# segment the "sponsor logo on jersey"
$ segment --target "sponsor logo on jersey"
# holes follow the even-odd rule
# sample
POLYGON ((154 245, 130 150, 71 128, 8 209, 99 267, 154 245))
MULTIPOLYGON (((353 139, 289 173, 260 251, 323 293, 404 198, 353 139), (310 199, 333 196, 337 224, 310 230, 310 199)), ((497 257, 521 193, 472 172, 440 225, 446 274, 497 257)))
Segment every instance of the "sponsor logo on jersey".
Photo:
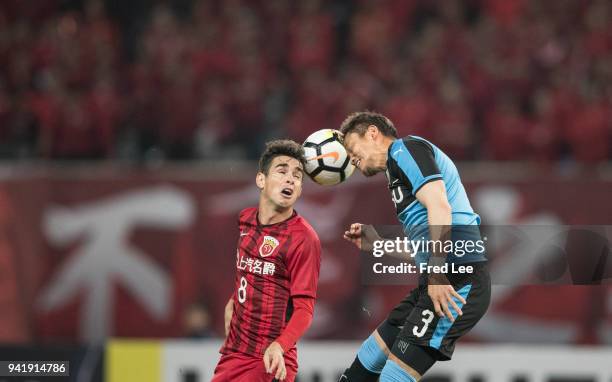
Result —
POLYGON ((264 236, 264 238, 259 250, 261 257, 267 257, 271 255, 279 244, 279 241, 275 238, 271 236, 264 236))

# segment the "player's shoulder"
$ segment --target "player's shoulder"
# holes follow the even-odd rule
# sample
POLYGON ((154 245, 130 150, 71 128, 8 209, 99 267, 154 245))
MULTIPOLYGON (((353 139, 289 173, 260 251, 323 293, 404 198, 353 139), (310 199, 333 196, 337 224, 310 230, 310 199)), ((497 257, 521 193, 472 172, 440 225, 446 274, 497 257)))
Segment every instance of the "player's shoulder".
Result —
POLYGON ((244 223, 248 223, 253 221, 256 217, 257 211, 257 207, 250 207, 243 209, 239 214, 239 222, 244 223))
POLYGON ((292 223, 292 231, 300 236, 300 239, 312 243, 319 243, 320 241, 318 235, 314 229, 311 225, 303 216, 298 214, 295 220, 293 225, 292 223))
POLYGON ((431 142, 424 138, 412 135, 409 135, 404 137, 398 138, 393 141, 389 149, 389 156, 398 162, 403 156, 409 156, 414 157, 424 152, 435 154, 436 147, 431 142))
POLYGON ((432 142, 422 137, 413 135, 408 135, 408 136, 398 139, 400 141, 407 147, 409 148, 418 147, 425 147, 431 150, 435 147, 432 142))

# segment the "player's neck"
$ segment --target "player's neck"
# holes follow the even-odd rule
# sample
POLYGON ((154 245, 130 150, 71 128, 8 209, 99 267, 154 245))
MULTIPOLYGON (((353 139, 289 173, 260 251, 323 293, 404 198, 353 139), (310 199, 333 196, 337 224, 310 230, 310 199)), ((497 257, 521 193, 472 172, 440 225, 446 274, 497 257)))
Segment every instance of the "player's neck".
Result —
POLYGON ((394 138, 390 138, 385 136, 380 147, 381 147, 380 156, 381 168, 387 169, 387 161, 389 148, 393 143, 395 139, 394 138))
POLYGON ((258 220, 259 224, 264 225, 270 225, 279 223, 288 219, 292 216, 294 211, 293 207, 289 207, 284 209, 278 210, 271 206, 266 205, 265 202, 261 201, 258 210, 258 220))
POLYGON ((383 137, 382 148, 385 155, 386 155, 388 151, 390 146, 392 145, 395 140, 395 138, 385 137, 387 136, 383 137))

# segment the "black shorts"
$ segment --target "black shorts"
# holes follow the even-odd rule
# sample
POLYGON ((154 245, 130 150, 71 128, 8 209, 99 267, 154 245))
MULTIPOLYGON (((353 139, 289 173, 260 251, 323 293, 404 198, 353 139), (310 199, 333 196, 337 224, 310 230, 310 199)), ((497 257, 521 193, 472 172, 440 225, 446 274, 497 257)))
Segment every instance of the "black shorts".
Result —
POLYGON ((486 262, 467 264, 474 266, 474 272, 469 274, 454 274, 448 275, 449 281, 458 293, 462 295, 466 301, 465 306, 458 303, 464 315, 456 317, 454 324, 446 317, 439 317, 435 312, 433 303, 428 294, 426 284, 421 284, 410 292, 390 313, 385 323, 401 329, 395 340, 432 348, 438 350, 438 360, 449 360, 452 356, 456 341, 470 330, 484 315, 489 306, 491 295, 491 281, 486 262))

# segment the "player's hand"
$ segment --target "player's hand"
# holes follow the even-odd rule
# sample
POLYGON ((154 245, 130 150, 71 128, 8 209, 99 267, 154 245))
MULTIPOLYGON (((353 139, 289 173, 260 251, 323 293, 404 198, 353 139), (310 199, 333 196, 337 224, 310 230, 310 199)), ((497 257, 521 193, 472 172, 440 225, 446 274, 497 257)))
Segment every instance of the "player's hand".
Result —
POLYGON ((454 318, 449 307, 451 307, 460 316, 462 315, 462 311, 453 299, 454 297, 463 304, 465 304, 465 300, 462 296, 458 294, 452 286, 447 284, 430 284, 428 287, 428 294, 432 301, 436 312, 441 317, 447 316, 451 322, 454 322, 454 318))
POLYGON ((362 245, 362 226, 364 226, 360 223, 352 223, 348 230, 344 232, 343 238, 348 241, 352 243, 358 247, 361 251, 362 245))
POLYGON ((228 302, 225 307, 224 317, 225 335, 227 337, 229 333, 231 321, 233 314, 233 302, 234 304, 233 298, 230 298, 228 302))
POLYGON ((372 225, 366 225, 359 223, 352 223, 348 230, 344 232, 343 238, 357 246, 360 250, 365 251, 371 251, 373 248, 373 242, 380 239, 378 234, 372 225))
POLYGON ((287 375, 283 354, 284 352, 282 348, 278 342, 272 342, 268 347, 265 352, 263 358, 264 363, 267 373, 275 373, 275 378, 279 380, 284 380, 287 375))

